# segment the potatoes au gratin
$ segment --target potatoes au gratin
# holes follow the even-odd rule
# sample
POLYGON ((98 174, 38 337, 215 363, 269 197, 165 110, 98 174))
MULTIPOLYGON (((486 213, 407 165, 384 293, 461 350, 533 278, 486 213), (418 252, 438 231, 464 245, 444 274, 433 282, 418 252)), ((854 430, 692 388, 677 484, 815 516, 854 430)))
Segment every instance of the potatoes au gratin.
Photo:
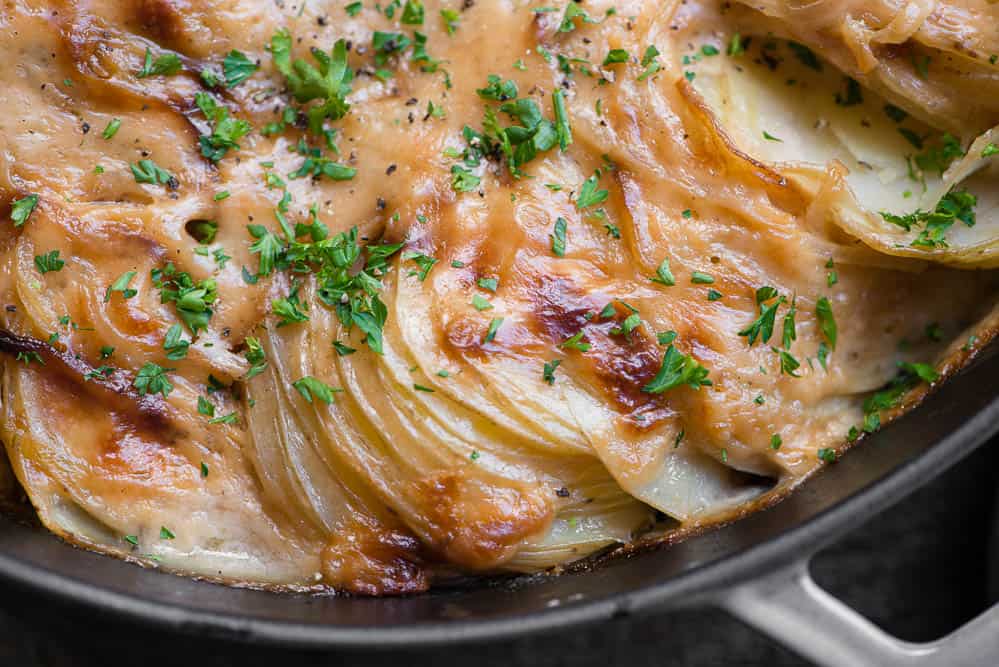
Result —
POLYGON ((546 571, 639 540, 654 542, 738 516, 774 500, 911 405, 983 348, 995 330, 999 228, 999 5, 983 0, 780 1, 514 0, 7 0, 0 5, 4 113, 0 115, 1 491, 13 502, 27 498, 45 528, 77 545, 172 572, 273 589, 408 594, 460 575, 546 571))

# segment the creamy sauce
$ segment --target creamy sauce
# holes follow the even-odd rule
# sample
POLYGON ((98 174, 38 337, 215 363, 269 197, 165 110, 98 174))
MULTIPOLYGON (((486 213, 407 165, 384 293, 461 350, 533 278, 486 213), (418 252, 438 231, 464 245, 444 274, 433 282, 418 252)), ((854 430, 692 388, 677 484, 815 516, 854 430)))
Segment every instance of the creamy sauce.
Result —
MULTIPOLYGON (((798 29, 780 5, 724 10, 721 4, 593 0, 575 6, 585 17, 516 0, 425 1, 421 22, 400 4, 199 0, 17 1, 0 5, 6 112, 0 119, 0 266, 3 438, 12 469, 48 528, 78 544, 182 573, 256 585, 380 594, 416 592, 452 572, 535 571, 576 559, 647 532, 660 512, 685 530, 719 520, 775 487, 786 489, 834 457, 852 429, 875 428, 864 400, 898 376, 900 362, 920 363, 924 374, 964 345, 974 351, 986 338, 968 339, 996 301, 996 274, 941 267, 930 252, 893 253, 841 223, 847 200, 858 211, 842 161, 809 151, 810 171, 789 164, 799 153, 772 155, 741 140, 742 114, 726 115, 683 62, 709 42, 720 59, 735 33, 758 27, 805 41, 830 62, 922 119, 928 131, 957 130, 968 141, 996 123, 999 112, 983 103, 944 123, 919 100, 846 62, 841 43, 818 39, 839 14, 798 29), (287 247, 282 217, 303 249, 321 221, 331 240, 356 228, 359 247, 402 244, 370 278, 352 324, 319 262, 281 255, 274 271, 262 265, 264 242, 287 247), (329 136, 309 128, 306 113, 323 102, 301 100, 270 43, 283 29, 291 35, 291 57, 316 68, 343 38, 352 78, 348 112, 321 121, 329 136), (465 128, 489 133, 488 109, 503 128, 518 124, 499 106, 511 96, 532 101, 553 134, 514 175, 501 148, 479 158, 465 128), (196 101, 199 92, 253 127, 212 161, 202 147, 220 128, 196 101), (195 298, 202 320, 169 294, 209 286, 195 298), (774 333, 742 333, 769 308, 774 333), (664 356, 685 376, 665 390, 664 356), (481 94, 492 75, 517 85, 481 94), (139 76, 147 62, 170 72, 139 76), (170 282, 169 265, 191 281, 170 282), (226 85, 238 64, 247 78, 226 85), (603 65, 612 48, 628 55, 603 65)), ((942 3, 913 33, 911 49, 941 48, 959 10, 942 3)), ((966 11, 984 30, 967 38, 991 44, 994 23, 966 11)), ((899 10, 884 2, 864 20, 887 21, 899 10)), ((956 105, 958 89, 943 83, 933 94, 956 105)), ((992 241, 991 213, 974 231, 992 241)))

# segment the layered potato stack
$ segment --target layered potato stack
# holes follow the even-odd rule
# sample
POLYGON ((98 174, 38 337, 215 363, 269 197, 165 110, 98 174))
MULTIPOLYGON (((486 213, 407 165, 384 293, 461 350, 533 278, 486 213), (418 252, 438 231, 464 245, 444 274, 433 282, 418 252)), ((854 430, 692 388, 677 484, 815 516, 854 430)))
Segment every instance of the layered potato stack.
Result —
POLYGON ((653 539, 732 518, 779 496, 901 411, 984 347, 995 329, 999 237, 999 6, 985 0, 746 2, 418 0, 17 0, 0 6, 5 110, 0 119, 0 404, 2 408, 0 492, 26 494, 46 528, 78 545, 170 571, 245 585, 369 594, 414 593, 455 575, 549 569, 642 537, 653 539))

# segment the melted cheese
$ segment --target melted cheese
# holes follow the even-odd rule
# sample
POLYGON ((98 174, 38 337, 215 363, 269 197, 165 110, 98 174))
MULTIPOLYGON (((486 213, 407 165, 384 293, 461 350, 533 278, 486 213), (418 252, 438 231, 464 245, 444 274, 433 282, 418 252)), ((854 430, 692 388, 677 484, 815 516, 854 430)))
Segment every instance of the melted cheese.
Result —
MULTIPOLYGON (((452 35, 439 13, 452 5, 427 0, 422 26, 407 25, 368 4, 352 14, 339 2, 156 0, 61 2, 17 0, 0 11, 7 111, 0 119, 0 202, 40 198, 25 224, 0 228, 0 266, 3 438, 13 470, 47 527, 78 544, 170 570, 247 584, 378 593, 414 592, 455 571, 532 571, 574 560, 647 531, 660 511, 667 529, 717 522, 765 494, 782 492, 807 476, 864 421, 863 399, 896 377, 899 362, 943 363, 965 343, 995 302, 995 274, 947 268, 948 252, 894 252, 899 237, 875 214, 880 207, 908 213, 903 148, 889 121, 879 117, 869 140, 854 127, 870 106, 816 134, 800 123, 796 96, 771 96, 775 84, 718 53, 692 69, 683 64, 703 42, 724 46, 736 31, 794 24, 781 5, 724 12, 713 2, 588 1, 572 23, 519 0, 479 0, 461 11, 452 35), (403 243, 379 279, 385 314, 381 352, 320 299, 322 284, 313 273, 283 269, 250 281, 260 262, 248 224, 283 233, 275 211, 286 206, 289 225, 310 224, 312 206, 332 236, 356 228, 363 244, 403 243), (500 106, 476 93, 495 73, 554 120, 554 91, 563 94, 573 141, 538 153, 517 179, 495 158, 473 167, 479 185, 460 193, 451 184, 465 125, 481 130, 486 109, 500 106), (266 45, 281 28, 291 31, 296 59, 345 38, 355 76, 346 117, 330 123, 340 155, 299 123, 263 135, 294 100, 266 45), (169 262, 196 281, 215 280, 213 313, 182 359, 169 359, 163 343, 179 312, 154 283, 169 262), (203 157, 198 138, 211 130, 194 97, 206 91, 255 129, 215 164, 203 157), (657 333, 675 331, 674 350, 707 369, 711 385, 647 392, 668 352, 657 333), (405 54, 380 62, 371 44, 375 30, 424 35, 436 68, 405 54), (303 164, 300 140, 357 171, 349 181, 292 176, 303 164), (260 66, 244 84, 209 88, 199 73, 219 66, 234 49, 260 66), (782 295, 772 338, 752 345, 741 332, 761 314, 756 291, 767 285, 782 295), (147 51, 175 54, 184 68, 177 74, 137 77, 147 51), (134 380, 148 362, 167 369, 171 392, 143 394, 134 380), (176 178, 168 183, 138 183, 130 167, 147 158, 176 178), (293 292, 309 319, 282 324, 272 305, 293 292), (247 337, 258 338, 268 365, 248 378, 247 337), (338 390, 329 404, 293 386, 304 377, 338 390), (217 222, 215 239, 204 246, 188 232, 196 220, 217 222), (606 200, 580 208, 584 183, 593 176, 606 200), (66 265, 42 274, 34 259, 57 249, 66 265), (816 312, 828 300, 838 326, 834 342, 816 312), (134 297, 108 289, 129 271, 134 297), (611 48, 628 52, 628 62, 601 66, 611 48), (565 252, 553 253, 556 224, 565 224, 565 252), (651 280, 667 259, 675 285, 651 280), (413 252, 437 260, 423 276, 413 252), (781 340, 793 302, 795 336, 781 340), (230 420, 210 422, 204 401, 230 420), (642 323, 625 334, 622 323, 634 313, 642 323), (759 139, 763 129, 781 134, 783 143, 759 139), (121 129, 107 139, 102 130, 116 119, 121 129)), ((923 118, 922 131, 955 130, 971 138, 997 122, 985 103, 945 122, 920 99, 845 60, 843 44, 810 38, 851 19, 829 10, 799 37, 840 68, 923 118)), ((919 48, 945 48, 940 31, 956 22, 949 4, 922 13, 885 4, 864 20, 890 22, 919 48)), ((992 208, 982 212, 974 243, 994 243, 992 208)), ((960 93, 948 83, 933 94, 955 105, 960 93)), ((820 79, 808 94, 833 98, 820 79)), ((990 44, 991 26, 973 38, 990 44)), ((957 264, 993 265, 976 257, 957 264)))

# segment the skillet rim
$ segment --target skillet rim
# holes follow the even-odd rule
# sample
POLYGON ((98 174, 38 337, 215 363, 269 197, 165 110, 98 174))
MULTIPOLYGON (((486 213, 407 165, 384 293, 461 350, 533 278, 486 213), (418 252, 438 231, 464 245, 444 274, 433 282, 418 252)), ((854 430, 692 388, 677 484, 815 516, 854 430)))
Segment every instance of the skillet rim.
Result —
MULTIPOLYGON (((381 650, 428 647, 521 637, 561 628, 605 621, 620 616, 717 602, 728 589, 808 556, 851 530, 858 517, 869 517, 893 505, 955 465, 999 431, 999 394, 985 402, 969 419, 920 454, 893 466, 888 472, 807 519, 737 553, 729 554, 686 570, 659 583, 539 611, 500 618, 425 622, 406 625, 375 625, 351 627, 240 616, 233 613, 214 613, 179 604, 145 599, 138 593, 112 591, 97 584, 74 578, 0 551, 0 581, 81 608, 96 609, 122 620, 177 632, 275 646, 321 649, 354 649, 381 650)), ((988 362, 976 365, 980 372, 999 371, 999 354, 988 362)), ((908 413, 903 419, 931 418, 925 404, 908 413)), ((877 445, 873 438, 861 447, 877 445)), ((71 545, 60 543, 58 548, 73 549, 71 545)), ((157 576, 176 576, 160 572, 157 576)), ((565 576, 587 576, 583 573, 565 576)))

